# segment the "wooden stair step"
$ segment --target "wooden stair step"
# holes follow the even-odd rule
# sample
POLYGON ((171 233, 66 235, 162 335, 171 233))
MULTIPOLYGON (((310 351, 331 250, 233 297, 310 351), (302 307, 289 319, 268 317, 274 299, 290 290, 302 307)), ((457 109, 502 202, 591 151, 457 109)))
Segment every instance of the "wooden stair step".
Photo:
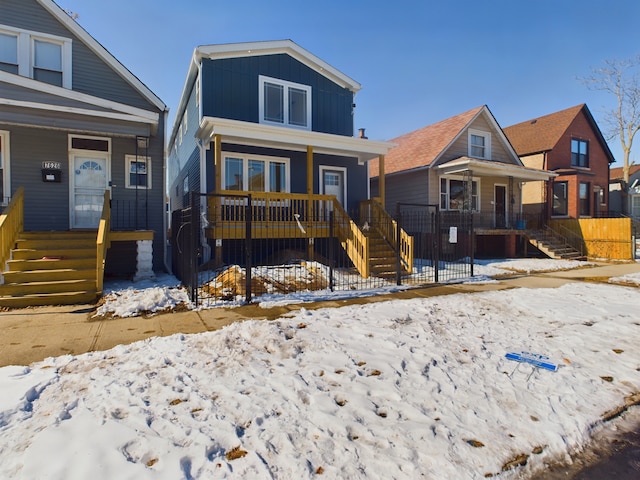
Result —
POLYGON ((74 279, 49 281, 40 281, 13 283, 6 283, 0 286, 0 296, 20 296, 28 294, 48 294, 75 291, 95 291, 95 278, 91 279, 87 278, 74 279))
POLYGON ((61 258, 44 258, 32 260, 8 260, 7 265, 9 271, 22 271, 45 270, 74 269, 87 269, 96 266, 96 260, 94 256, 93 258, 73 258, 69 259, 61 258))
POLYGON ((26 249, 19 248, 12 250, 12 260, 30 260, 41 259, 45 257, 81 258, 95 258, 96 254, 96 248, 50 249, 45 250, 39 249, 32 249, 34 248, 26 249))
POLYGON ((93 303, 97 300, 97 295, 95 291, 73 291, 71 292, 64 292, 48 294, 33 294, 6 296, 0 297, 0 306, 12 308, 22 308, 32 306, 55 305, 68 305, 86 303, 93 303))
POLYGON ((80 269, 64 268, 66 269, 44 270, 16 271, 10 271, 2 273, 6 284, 13 283, 28 283, 42 281, 57 281, 70 280, 89 279, 95 280, 96 276, 96 269, 80 269))

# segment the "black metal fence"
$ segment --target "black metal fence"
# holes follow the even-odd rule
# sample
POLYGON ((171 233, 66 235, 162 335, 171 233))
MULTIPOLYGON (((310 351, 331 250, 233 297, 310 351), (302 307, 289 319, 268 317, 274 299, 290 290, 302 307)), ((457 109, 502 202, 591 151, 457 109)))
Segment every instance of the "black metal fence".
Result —
MULTIPOLYGON (((363 277, 346 252, 347 240, 344 235, 351 225, 344 225, 332 208, 333 201, 313 208, 281 200, 276 207, 262 203, 248 195, 224 195, 192 193, 191 207, 173 212, 171 232, 173 272, 187 288, 193 302, 202 306, 248 303, 258 296, 262 301, 281 299, 283 294, 296 295, 304 299, 334 298, 338 296, 372 295, 381 291, 397 289, 399 285, 416 286, 461 279, 473 275, 472 238, 472 221, 470 215, 462 214, 444 218, 435 205, 402 205, 398 210, 398 224, 413 237, 413 263, 409 269, 402 265, 397 253, 386 259, 387 267, 363 277), (207 214, 201 213, 200 204, 207 204, 207 214)), ((359 211, 350 213, 351 219, 368 239, 371 251, 376 237, 377 225, 359 211)))
POLYGON ((149 215, 149 204, 146 198, 142 198, 137 200, 125 200, 111 199, 111 229, 120 231, 127 230, 149 230, 149 225, 148 221, 149 215))

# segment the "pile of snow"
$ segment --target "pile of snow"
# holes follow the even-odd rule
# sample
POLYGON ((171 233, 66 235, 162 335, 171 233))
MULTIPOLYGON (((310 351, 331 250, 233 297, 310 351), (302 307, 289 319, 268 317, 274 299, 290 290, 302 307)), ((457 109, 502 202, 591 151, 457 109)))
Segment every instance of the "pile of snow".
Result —
MULTIPOLYGON (((95 316, 131 317, 141 312, 148 314, 167 311, 178 307, 190 309, 196 308, 191 302, 185 289, 180 286, 180 281, 170 275, 161 275, 154 279, 134 283, 125 281, 105 283, 105 294, 95 316)), ((332 292, 327 288, 317 290, 317 286, 307 289, 301 289, 284 294, 270 291, 254 297, 252 301, 264 308, 293 304, 371 296, 406 289, 408 286, 398 286, 393 282, 380 279, 380 284, 374 287, 364 287, 372 283, 356 275, 336 271, 337 281, 343 288, 332 292)), ((457 278, 453 281, 482 283, 495 282, 493 278, 518 272, 547 272, 593 266, 593 263, 567 260, 535 259, 513 259, 509 260, 475 260, 474 276, 457 278)), ((290 275, 291 266, 278 267, 261 267, 254 269, 254 278, 258 278, 263 284, 283 284, 287 282, 286 275, 290 275)), ((230 301, 220 298, 207 301, 203 308, 241 305, 244 301, 244 295, 240 295, 234 290, 230 301)), ((318 283, 320 278, 326 288, 327 271, 321 270, 320 264, 313 264, 313 268, 323 272, 322 276, 313 278, 313 283, 318 283)), ((422 275, 426 266, 416 265, 416 275, 422 275)), ((304 269, 309 274, 308 267, 298 266, 304 269)))
POLYGON ((607 414, 640 390, 637 307, 640 303, 640 289, 605 284, 573 283, 557 289, 520 289, 386 302, 301 312, 275 321, 245 321, 211 333, 155 338, 103 352, 53 358, 29 366, 0 368, 0 479, 172 479, 181 478, 296 479, 319 478, 381 479, 523 477, 585 445, 607 414), (522 351, 545 355, 559 368, 555 372, 508 360, 504 354, 522 351))

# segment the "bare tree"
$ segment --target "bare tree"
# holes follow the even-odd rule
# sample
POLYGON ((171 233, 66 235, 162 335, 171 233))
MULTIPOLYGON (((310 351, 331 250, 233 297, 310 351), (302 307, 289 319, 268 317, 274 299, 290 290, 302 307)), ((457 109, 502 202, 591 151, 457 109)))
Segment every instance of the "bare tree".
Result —
POLYGON ((603 67, 592 68, 592 75, 582 79, 589 89, 605 91, 615 96, 617 102, 616 107, 606 111, 604 120, 606 140, 611 140, 618 137, 623 151, 623 189, 627 190, 629 181, 630 155, 635 135, 640 129, 640 55, 631 58, 622 60, 606 60, 603 67))

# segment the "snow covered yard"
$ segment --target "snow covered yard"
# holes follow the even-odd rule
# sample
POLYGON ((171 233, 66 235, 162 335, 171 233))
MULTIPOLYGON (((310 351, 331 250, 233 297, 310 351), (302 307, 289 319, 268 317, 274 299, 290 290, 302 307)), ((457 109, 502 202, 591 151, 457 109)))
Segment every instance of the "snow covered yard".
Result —
MULTIPOLYGON (((335 478, 523 478, 583 446, 615 408, 640 400, 639 315, 640 289, 615 285, 574 283, 555 289, 519 289, 357 305, 333 309, 305 310, 274 321, 245 321, 211 333, 155 338, 103 352, 53 358, 25 367, 4 367, 0 372, 0 478, 86 479, 335 478), (559 368, 555 372, 508 360, 505 353, 522 351, 545 355, 559 368)), ((152 291, 145 307, 171 305, 173 296, 152 291)), ((138 288, 138 296, 119 295, 132 312, 147 289, 138 288)))

